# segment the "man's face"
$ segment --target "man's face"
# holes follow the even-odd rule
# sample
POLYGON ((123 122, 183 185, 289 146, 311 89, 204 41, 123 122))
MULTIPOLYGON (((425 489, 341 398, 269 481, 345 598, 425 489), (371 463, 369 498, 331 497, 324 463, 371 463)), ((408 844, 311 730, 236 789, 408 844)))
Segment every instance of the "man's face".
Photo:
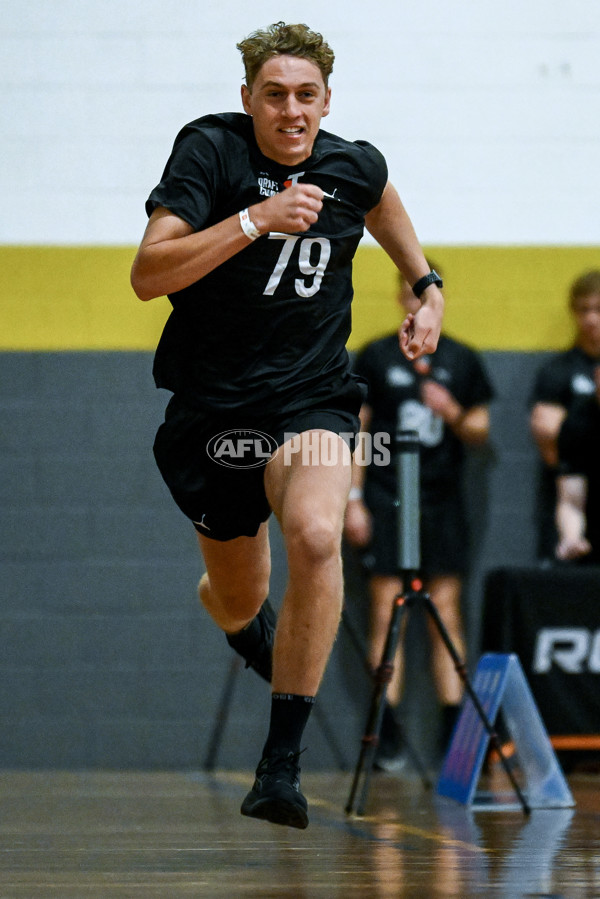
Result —
POLYGON ((313 146, 322 118, 329 113, 330 89, 326 88, 320 71, 317 65, 306 59, 289 55, 280 55, 267 60, 257 74, 251 92, 246 85, 242 85, 242 99, 244 110, 253 117, 254 132, 259 148, 264 155, 280 164, 292 167, 301 163, 311 155, 313 146))
POLYGON ((575 319, 578 333, 585 341, 590 342, 600 347, 600 294, 592 294, 586 297, 582 297, 576 300, 573 306, 573 312, 575 319))

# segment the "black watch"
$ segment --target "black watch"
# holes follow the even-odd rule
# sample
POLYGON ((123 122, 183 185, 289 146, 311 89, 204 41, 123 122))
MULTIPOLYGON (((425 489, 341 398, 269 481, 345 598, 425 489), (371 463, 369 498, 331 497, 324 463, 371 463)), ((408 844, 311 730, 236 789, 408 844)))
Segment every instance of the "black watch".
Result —
POLYGON ((439 288, 443 288, 443 282, 439 274, 435 270, 431 270, 428 274, 422 277, 413 285, 412 290, 417 299, 421 297, 426 288, 432 284, 436 284, 439 288))

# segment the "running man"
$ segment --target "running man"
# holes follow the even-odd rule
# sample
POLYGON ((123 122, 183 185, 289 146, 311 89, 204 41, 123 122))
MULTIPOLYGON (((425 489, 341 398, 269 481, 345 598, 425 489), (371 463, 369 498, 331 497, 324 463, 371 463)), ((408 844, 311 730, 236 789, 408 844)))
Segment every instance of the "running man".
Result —
POLYGON ((320 129, 321 121, 329 112, 334 54, 321 35, 304 26, 279 23, 254 33, 239 44, 247 77, 240 94, 244 112, 208 115, 185 126, 179 134, 161 180, 146 202, 149 221, 132 268, 132 285, 141 301, 167 294, 173 306, 153 363, 156 385, 174 393, 155 441, 156 461, 176 503, 195 525, 206 569, 199 586, 201 603, 236 650, 272 684, 270 726, 253 786, 241 805, 242 814, 300 828, 308 825, 307 803, 299 784, 301 740, 338 630, 343 596, 341 537, 351 478, 351 435, 357 433, 364 385, 351 371, 345 346, 351 329, 352 261, 365 225, 422 298, 420 309, 404 319, 399 338, 403 352, 410 360, 435 351, 441 327, 444 300, 379 152, 366 141, 351 142, 320 129), (287 550, 289 578, 273 637, 271 610, 265 603, 269 588, 270 556, 267 521, 273 512, 279 522, 287 550), (255 445, 257 457, 242 465, 225 465, 214 449, 221 434, 241 437, 237 460, 255 445))

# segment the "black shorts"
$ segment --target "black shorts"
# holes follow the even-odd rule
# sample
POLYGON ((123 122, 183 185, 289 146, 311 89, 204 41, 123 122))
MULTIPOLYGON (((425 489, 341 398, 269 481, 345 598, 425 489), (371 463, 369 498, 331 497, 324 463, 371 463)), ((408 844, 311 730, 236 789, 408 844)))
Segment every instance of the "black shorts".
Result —
MULTIPOLYGON (((464 576, 467 568, 468 554, 467 524, 461 494, 453 491, 450 495, 446 492, 439 496, 433 494, 421 499, 420 534, 421 574, 425 576, 450 575, 464 576)), ((365 501, 372 515, 372 541, 363 554, 363 564, 370 575, 396 575, 399 571, 398 550, 397 507, 394 503, 394 496, 372 482, 367 484, 365 491, 365 501)))
POLYGON ((188 408, 173 396, 166 410, 165 421, 158 430, 154 445, 155 458, 160 471, 176 503, 201 534, 222 542, 241 536, 255 536, 261 524, 269 518, 271 511, 264 489, 264 467, 274 451, 294 434, 314 429, 323 429, 342 435, 352 450, 359 425, 358 413, 362 399, 362 390, 350 380, 339 395, 332 395, 332 401, 340 400, 330 407, 316 406, 283 415, 250 416, 241 421, 240 414, 216 416, 188 408))

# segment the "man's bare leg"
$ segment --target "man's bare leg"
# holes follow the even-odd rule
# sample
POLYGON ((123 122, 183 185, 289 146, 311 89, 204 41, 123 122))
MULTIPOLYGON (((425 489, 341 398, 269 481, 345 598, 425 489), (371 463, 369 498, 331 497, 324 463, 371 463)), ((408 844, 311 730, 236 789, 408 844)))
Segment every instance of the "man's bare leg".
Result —
POLYGON ((284 445, 269 463, 264 477, 267 496, 281 526, 288 556, 288 583, 278 621, 273 658, 273 688, 269 731, 253 787, 241 806, 242 814, 300 828, 308 825, 306 800, 300 791, 298 758, 302 736, 329 658, 340 620, 343 597, 341 542, 344 511, 350 484, 351 454, 343 440, 332 433, 311 431, 300 435, 294 444, 284 445), (318 445, 328 443, 327 456, 321 459, 318 445), (335 457, 337 461, 332 465, 323 463, 335 457), (301 451, 311 446, 312 454, 301 451), (291 452, 295 445, 299 452, 291 452))
POLYGON ((241 537, 222 542, 197 534, 207 571, 200 580, 199 589, 200 600, 217 625, 227 633, 233 633, 241 630, 255 617, 268 594, 271 562, 267 522, 263 522, 255 537, 241 537))
POLYGON ((199 584, 200 600, 215 622, 225 633, 228 643, 246 662, 246 667, 251 667, 264 679, 270 683, 272 675, 273 636, 276 616, 267 599, 270 569, 270 552, 266 522, 261 525, 255 538, 242 537, 224 542, 216 541, 199 534, 198 536, 207 569, 199 584))
MULTIPOLYGON (((404 676, 404 655, 403 644, 408 620, 404 614, 393 664, 393 671, 387 687, 377 753, 375 759, 375 766, 386 770, 398 770, 403 766, 405 759, 403 751, 403 732, 396 710, 401 700, 404 676)), ((395 598, 402 593, 403 585, 401 577, 391 575, 373 575, 369 582, 370 604, 370 625, 368 659, 371 670, 375 673, 381 665, 393 615, 395 598)))
MULTIPOLYGON (((428 623, 432 644, 432 654, 433 676, 436 689, 442 708, 442 716, 439 749, 441 753, 445 752, 457 719, 463 694, 463 684, 452 658, 431 618, 428 623)), ((440 575, 430 579, 428 586, 431 599, 435 606, 454 646, 460 658, 466 661, 466 650, 460 605, 461 589, 461 579, 455 575, 440 575)))
MULTIPOLYGON (((436 608, 452 642, 461 659, 465 660, 465 645, 460 607, 461 581, 456 575, 431 577, 428 586, 431 599, 436 608)), ((434 680, 439 699, 443 705, 457 705, 461 702, 463 691, 463 684, 455 668, 454 663, 436 627, 430 619, 429 627, 432 644, 432 659, 434 680)))
POLYGON ((338 630, 343 600, 343 575, 341 553, 341 539, 344 512, 350 483, 351 457, 348 447, 337 435, 323 431, 311 431, 298 436, 302 446, 314 449, 322 446, 329 454, 326 458, 338 457, 336 465, 324 465, 318 452, 285 452, 285 445, 269 463, 265 476, 267 496, 280 524, 286 547, 288 562, 288 583, 280 613, 275 641, 273 687, 274 692, 316 695, 338 630))
MULTIPOLYGON (((381 664, 392 618, 395 598, 402 592, 402 579, 396 576, 384 575, 373 575, 369 581, 370 603, 370 626, 368 656, 368 661, 372 671, 375 672, 381 664)), ((388 702, 395 707, 400 702, 402 691, 404 661, 402 647, 404 631, 407 623, 405 615, 403 622, 403 633, 398 643, 398 648, 394 662, 394 671, 386 692, 388 702)))

